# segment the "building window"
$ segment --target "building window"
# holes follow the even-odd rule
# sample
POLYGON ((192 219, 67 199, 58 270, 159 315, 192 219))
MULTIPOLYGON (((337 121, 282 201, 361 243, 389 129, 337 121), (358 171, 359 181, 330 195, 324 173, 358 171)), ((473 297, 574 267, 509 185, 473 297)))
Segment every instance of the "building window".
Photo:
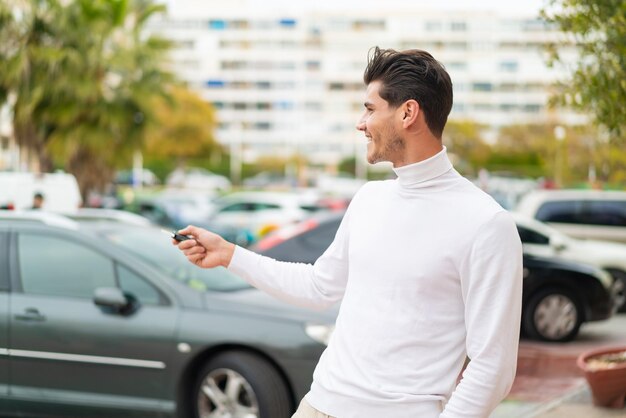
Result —
POLYGON ((296 25, 296 20, 291 18, 284 18, 279 20, 279 25, 284 28, 294 28, 296 25))
POLYGON ((267 122, 258 122, 254 123, 254 128, 258 130, 270 130, 271 128, 271 123, 267 122))
POLYGON ((294 105, 293 102, 287 101, 276 101, 278 102, 274 102, 274 107, 278 109, 285 110, 289 110, 293 109, 294 105))
POLYGON ((355 31, 368 30, 385 30, 385 22, 382 20, 373 20, 375 21, 367 20, 358 20, 353 22, 352 27, 355 31))
POLYGON ((446 45, 447 48, 453 50, 466 50, 467 48, 467 42, 448 42, 446 45))
POLYGON ((500 111, 507 112, 514 111, 518 109, 518 107, 516 104, 508 103, 503 103, 499 105, 499 107, 500 111))
POLYGON ((249 24, 247 20, 234 20, 230 22, 228 26, 234 29, 247 29, 249 26, 249 24))
POLYGON ((206 83, 206 86, 210 88, 222 88, 225 86, 225 82, 223 80, 219 80, 214 79, 210 80, 209 79, 206 83))
POLYGON ((467 27, 466 22, 452 22, 451 25, 451 30, 454 31, 466 31, 467 29, 467 27))
POLYGON ((477 111, 492 111, 493 109, 493 105, 486 103, 477 103, 474 105, 474 109, 477 111))
POLYGON ((462 70, 466 70, 467 68, 467 63, 465 62, 450 62, 445 64, 445 67, 450 70, 458 70, 456 71, 462 70))
POLYGON ((306 61, 305 65, 307 70, 319 70, 321 67, 321 63, 318 61, 306 61))
POLYGON ((427 21, 425 24, 425 29, 428 31, 440 31, 442 28, 442 23, 438 21, 427 21))
POLYGON ((524 112, 531 113, 538 113, 541 111, 542 107, 541 105, 537 104, 527 104, 523 106, 523 108, 524 112))
POLYGON ((224 30, 226 27, 226 22, 223 20, 209 20, 208 25, 210 29, 215 30, 224 30))
POLYGON ((478 91, 485 92, 492 91, 492 83, 486 82, 479 82, 475 83, 472 83, 472 91, 478 91))
POLYGON ((501 71, 506 72, 517 72, 519 67, 519 66, 518 62, 514 61, 502 61, 504 62, 500 62, 499 67, 501 71))

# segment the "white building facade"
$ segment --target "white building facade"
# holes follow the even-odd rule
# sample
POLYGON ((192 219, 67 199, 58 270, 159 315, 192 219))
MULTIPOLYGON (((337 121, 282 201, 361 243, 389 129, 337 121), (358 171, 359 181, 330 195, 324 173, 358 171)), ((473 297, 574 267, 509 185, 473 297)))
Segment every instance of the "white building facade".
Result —
POLYGON ((552 82, 566 75, 563 70, 547 68, 544 44, 557 40, 560 34, 532 15, 516 15, 491 12, 426 10, 419 6, 385 7, 344 10, 333 8, 279 10, 263 9, 259 2, 240 0, 225 2, 187 0, 170 2, 168 17, 151 23, 152 30, 173 40, 176 46, 172 58, 174 72, 218 109, 218 140, 236 152, 240 150, 247 160, 263 155, 288 155, 299 153, 318 163, 333 163, 346 156, 364 152, 364 140, 355 125, 363 109, 364 86, 362 79, 369 49, 376 45, 400 50, 416 48, 428 50, 447 67, 454 84, 454 105, 450 119, 471 119, 495 129, 508 124, 549 122, 568 123, 580 121, 580 117, 570 114, 556 114, 548 105, 552 82))

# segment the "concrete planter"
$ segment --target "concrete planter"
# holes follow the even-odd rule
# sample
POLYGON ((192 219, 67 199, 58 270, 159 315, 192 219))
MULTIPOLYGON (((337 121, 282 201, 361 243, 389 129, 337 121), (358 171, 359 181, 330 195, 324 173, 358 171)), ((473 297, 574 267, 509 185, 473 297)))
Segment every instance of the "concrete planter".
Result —
POLYGON ((580 355, 577 360, 577 364, 583 371, 589 385, 591 389, 594 405, 604 407, 620 409, 624 407, 626 396, 626 347, 609 348, 598 349, 586 352, 580 355))

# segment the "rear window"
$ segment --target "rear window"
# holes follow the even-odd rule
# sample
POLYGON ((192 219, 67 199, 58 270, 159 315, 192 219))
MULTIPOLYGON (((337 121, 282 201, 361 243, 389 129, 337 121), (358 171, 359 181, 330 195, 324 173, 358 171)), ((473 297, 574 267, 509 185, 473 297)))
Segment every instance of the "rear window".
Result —
POLYGON ((580 224, 606 226, 619 226, 626 227, 626 201, 565 201, 547 202, 542 205, 538 211, 536 217, 540 221, 547 222, 580 224))
POLYGON ((588 202, 588 206, 584 212, 584 217, 587 224, 598 225, 619 226, 626 227, 626 201, 594 201, 588 202))

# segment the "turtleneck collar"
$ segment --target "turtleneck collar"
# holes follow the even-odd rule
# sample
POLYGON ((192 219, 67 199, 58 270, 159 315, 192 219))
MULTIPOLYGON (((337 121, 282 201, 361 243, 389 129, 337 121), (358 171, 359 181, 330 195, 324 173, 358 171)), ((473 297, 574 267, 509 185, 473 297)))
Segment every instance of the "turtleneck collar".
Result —
POLYGON ((394 167, 393 170, 396 174, 399 185, 405 187, 417 186, 428 181, 438 177, 452 169, 453 167, 447 155, 447 150, 445 145, 442 150, 433 156, 425 160, 415 163, 400 167, 394 167))

